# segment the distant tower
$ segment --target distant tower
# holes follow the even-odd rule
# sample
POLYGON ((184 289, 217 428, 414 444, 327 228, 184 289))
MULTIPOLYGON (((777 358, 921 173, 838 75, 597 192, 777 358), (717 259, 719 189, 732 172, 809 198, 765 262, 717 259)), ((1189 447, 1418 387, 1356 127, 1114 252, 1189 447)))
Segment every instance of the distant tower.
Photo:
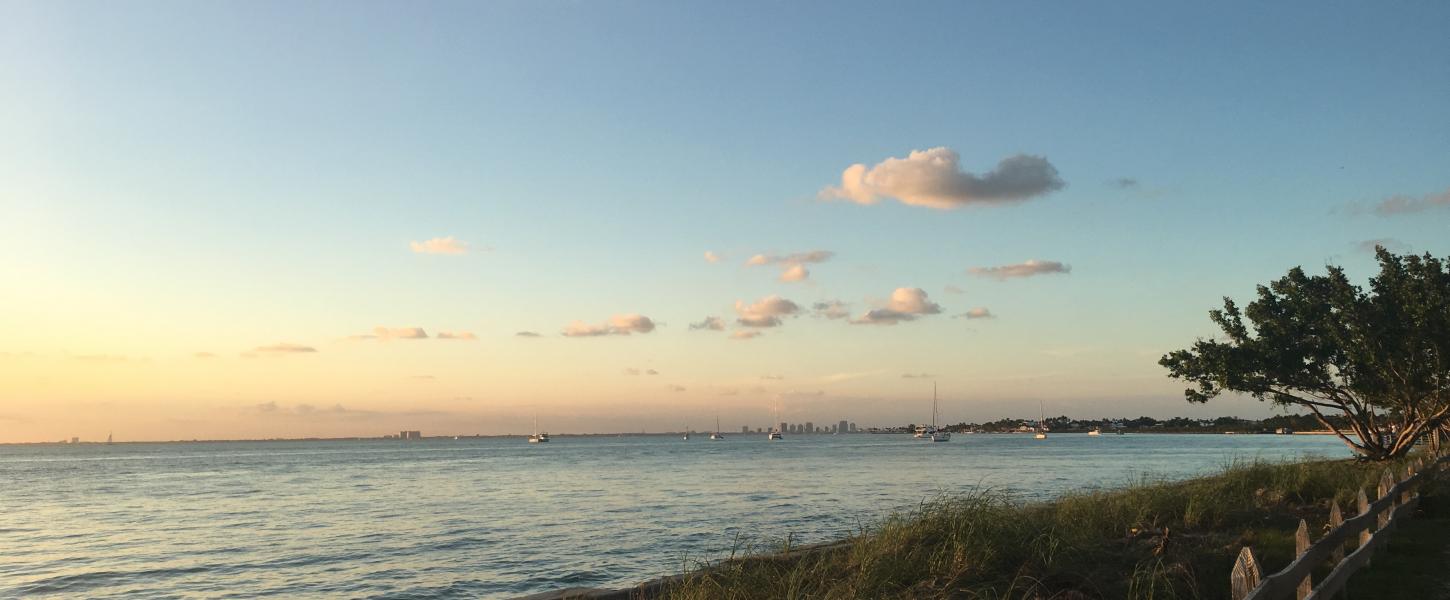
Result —
POLYGON ((813 422, 806 422, 805 427, 805 433, 816 433, 813 422))

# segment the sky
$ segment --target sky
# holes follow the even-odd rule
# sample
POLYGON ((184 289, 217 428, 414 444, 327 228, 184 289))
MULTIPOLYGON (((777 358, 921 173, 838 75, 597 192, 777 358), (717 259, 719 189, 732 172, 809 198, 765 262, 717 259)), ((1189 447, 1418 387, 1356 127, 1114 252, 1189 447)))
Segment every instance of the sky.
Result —
POLYGON ((155 440, 379 435, 404 429, 451 434, 550 432, 666 431, 804 421, 899 425, 928 419, 933 381, 947 422, 1058 414, 1077 416, 1268 416, 1274 409, 1243 397, 1190 406, 1156 359, 1215 332, 1206 311, 1296 267, 1340 266, 1361 283, 1375 271, 1371 247, 1450 255, 1450 3, 1087 3, 443 2, 20 2, 0 2, 0 443, 81 439, 155 440))

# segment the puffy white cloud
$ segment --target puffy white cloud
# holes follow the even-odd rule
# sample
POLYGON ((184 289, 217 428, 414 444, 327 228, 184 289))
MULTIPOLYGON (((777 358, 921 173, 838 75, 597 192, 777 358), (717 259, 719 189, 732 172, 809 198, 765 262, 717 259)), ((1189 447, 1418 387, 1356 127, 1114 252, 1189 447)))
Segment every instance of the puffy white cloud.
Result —
POLYGON ((712 263, 718 263, 724 258, 712 251, 704 251, 704 258, 707 262, 712 263))
POLYGON ((724 320, 719 317, 713 316, 708 316, 698 323, 693 323, 689 324, 689 330, 710 330, 717 331, 724 330, 725 326, 724 320))
POLYGON ((477 336, 471 332, 463 331, 455 332, 441 331, 436 334, 436 339, 466 340, 469 341, 476 340, 477 336))
POLYGON ((754 303, 747 305, 742 301, 736 301, 735 310, 738 316, 737 323, 743 326, 760 328, 767 327, 775 327, 782 324, 781 317, 795 315, 800 311, 800 307, 795 303, 776 295, 772 295, 759 299, 754 303))
POLYGON ((763 254, 756 254, 746 261, 746 266, 758 266, 775 265, 781 267, 780 281, 787 282, 796 282, 806 280, 809 276, 809 270, 803 265, 814 263, 821 263, 829 260, 834 256, 834 252, 823 250, 814 250, 814 251, 795 253, 785 255, 763 254))
POLYGON ((761 336, 762 332, 755 330, 742 330, 734 332, 730 335, 730 339, 741 340, 746 340, 761 336))
POLYGON ((1428 194, 1418 198, 1409 196, 1399 195, 1389 197, 1375 204, 1373 209, 1375 213, 1381 216, 1416 213, 1434 209, 1450 209, 1450 188, 1445 191, 1437 194, 1428 194))
POLYGON ((809 276, 809 270, 800 264, 794 264, 785 268, 778 279, 783 282, 796 282, 806 280, 809 276))
POLYGON ((830 319, 840 319, 849 317, 849 304, 836 300, 825 301, 813 303, 811 308, 815 316, 830 319))
POLYGON ((420 242, 416 241, 410 242, 410 248, 414 253, 459 255, 467 253, 468 244, 451 236, 435 238, 420 242))
POLYGON ((1031 259, 1021 263, 989 267, 970 267, 969 272, 976 275, 995 278, 1001 280, 1016 278, 1022 278, 1045 274, 1065 274, 1070 273, 1071 267, 1060 262, 1031 259))
POLYGON ((1024 200, 1060 189, 1065 185, 1054 166, 1041 156, 1017 155, 1005 158, 991 171, 980 176, 960 170, 958 153, 944 146, 925 150, 914 150, 905 158, 890 157, 871 168, 861 164, 850 165, 842 174, 840 187, 828 186, 819 193, 823 199, 840 199, 862 204, 874 204, 885 198, 893 198, 905 204, 940 209, 950 209, 973 204, 998 204, 1024 200))
POLYGON ((883 307, 870 310, 856 319, 849 321, 853 324, 894 325, 899 322, 914 320, 920 316, 940 313, 942 309, 939 305, 929 300, 926 292, 919 288, 897 288, 883 307))
POLYGON ((607 324, 596 325, 588 324, 581 321, 574 321, 565 327, 561 334, 567 337, 592 337, 610 335, 629 335, 633 333, 645 334, 654 330, 656 325, 651 319, 643 315, 631 313, 612 316, 607 324))
POLYGON ((975 307, 970 309, 966 312, 955 316, 958 317, 968 319, 993 319, 997 317, 992 314, 988 308, 984 307, 975 307))

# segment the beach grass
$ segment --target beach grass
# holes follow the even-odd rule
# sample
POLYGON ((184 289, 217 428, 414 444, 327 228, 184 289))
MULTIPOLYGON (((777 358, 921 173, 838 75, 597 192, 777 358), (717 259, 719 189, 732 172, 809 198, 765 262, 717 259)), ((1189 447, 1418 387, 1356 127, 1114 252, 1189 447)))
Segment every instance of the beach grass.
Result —
POLYGON ((1288 565, 1294 554, 1294 532, 1301 518, 1307 520, 1313 539, 1326 532, 1330 501, 1338 502, 1346 515, 1353 514, 1354 495, 1361 488, 1373 499, 1380 474, 1388 465, 1402 475, 1403 465, 1339 460, 1318 460, 1281 464, 1240 460, 1209 476, 1174 482, 1143 477, 1118 490, 1070 493, 1050 502, 1024 503, 991 489, 932 500, 913 510, 890 517, 837 544, 733 558, 705 566, 677 580, 666 589, 666 597, 678 600, 836 598, 1062 598, 1201 599, 1228 598, 1229 571, 1241 546, 1251 546, 1268 573, 1288 565))

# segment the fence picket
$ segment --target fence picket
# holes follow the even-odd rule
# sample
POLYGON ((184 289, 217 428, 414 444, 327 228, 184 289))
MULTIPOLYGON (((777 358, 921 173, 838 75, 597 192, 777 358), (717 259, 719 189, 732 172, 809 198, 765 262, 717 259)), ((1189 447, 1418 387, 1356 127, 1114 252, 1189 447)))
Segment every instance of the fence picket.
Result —
MULTIPOLYGON (((1337 529, 1343 524, 1343 517, 1337 501, 1332 501, 1331 508, 1329 515, 1329 526, 1331 532, 1337 529)), ((1335 566, 1344 560, 1345 554, 1345 543, 1341 542, 1332 554, 1331 560, 1335 566)))
MULTIPOLYGON (((1308 528, 1306 521, 1301 519, 1295 534, 1296 552, 1296 558, 1301 557, 1307 553, 1310 547, 1308 528)), ((1306 574, 1300 582, 1297 588, 1296 600, 1303 600, 1309 596, 1313 589, 1311 574, 1306 574)))
POLYGON ((1250 548, 1245 545, 1241 550, 1231 573, 1231 596, 1233 600, 1242 600, 1248 596, 1250 592, 1258 586, 1262 577, 1262 572, 1250 548))

